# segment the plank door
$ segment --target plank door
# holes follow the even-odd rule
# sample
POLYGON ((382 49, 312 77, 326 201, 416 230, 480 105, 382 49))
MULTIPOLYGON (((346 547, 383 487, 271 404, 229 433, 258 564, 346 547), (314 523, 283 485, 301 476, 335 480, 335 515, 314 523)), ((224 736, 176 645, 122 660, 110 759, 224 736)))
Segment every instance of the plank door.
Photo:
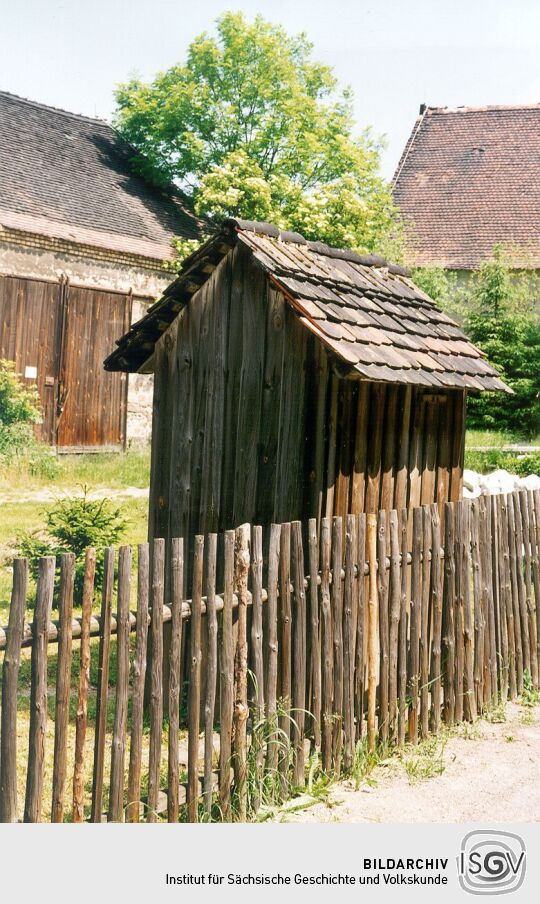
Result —
POLYGON ((113 350, 115 340, 129 328, 131 309, 131 296, 93 289, 67 286, 63 314, 61 354, 57 423, 57 445, 59 449, 87 450, 108 448, 115 449, 124 447, 127 409, 127 374, 106 372, 103 367, 104 358, 113 350))
POLYGON ((42 421, 36 428, 37 437, 52 446, 56 440, 56 410, 59 339, 61 323, 62 284, 10 276, 0 276, 0 357, 14 362, 17 371, 27 384, 37 386, 42 414, 42 421))

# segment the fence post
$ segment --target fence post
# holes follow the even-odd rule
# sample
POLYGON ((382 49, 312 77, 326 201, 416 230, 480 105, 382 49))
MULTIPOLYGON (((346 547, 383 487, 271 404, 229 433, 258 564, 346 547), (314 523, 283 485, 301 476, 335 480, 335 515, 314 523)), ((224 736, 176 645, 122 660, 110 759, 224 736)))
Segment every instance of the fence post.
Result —
POLYGON ((8 823, 17 822, 17 689, 26 602, 28 575, 28 560, 24 558, 16 558, 13 562, 13 583, 10 603, 7 642, 2 671, 2 702, 0 732, 0 823, 8 823))
POLYGON ((69 709, 71 686, 72 634, 73 597, 75 569, 75 557, 73 553, 65 553, 60 556, 60 565, 61 569, 59 611, 60 618, 58 648, 55 711, 55 726, 51 822, 63 822, 65 785, 67 769, 67 753, 69 709))
POLYGON ((129 625, 132 551, 130 546, 122 546, 119 551, 118 585, 117 592, 117 673, 115 711, 111 755, 111 768, 108 821, 118 822, 123 820, 124 795, 124 774, 126 731, 127 727, 129 682, 129 625))
POLYGON ((307 635, 306 608, 306 597, 304 583, 304 560, 302 540, 302 525, 300 521, 295 521, 291 523, 292 537, 292 555, 291 559, 294 594, 294 615, 293 624, 294 646, 293 673, 293 695, 294 717, 292 726, 293 734, 294 759, 293 764, 293 780, 296 787, 303 787, 305 782, 304 741, 306 694, 306 672, 307 666, 306 649, 307 635))
POLYGON ((446 503, 444 508, 445 526, 443 604, 443 639, 444 661, 444 716, 446 724, 450 726, 454 725, 455 705, 454 680, 455 652, 454 625, 455 587, 455 560, 454 537, 454 503, 446 503))
POLYGON ((187 808, 188 822, 198 822, 199 771, 200 694, 201 674, 201 614, 203 577, 204 537, 199 535, 195 537, 190 635, 190 659, 189 682, 188 719, 188 773, 187 808))
POLYGON ((102 811, 105 747, 107 720, 107 710, 110 648, 115 549, 110 547, 105 550, 104 559, 100 634, 96 712, 96 720, 94 744, 94 760, 92 793, 91 822, 102 822, 102 811))
POLYGON ((377 514, 367 513, 367 555, 369 563, 369 586, 368 619, 367 654, 368 664, 368 697, 367 728, 368 748, 370 752, 374 752, 376 745, 376 730, 375 726, 376 706, 377 658, 377 523, 377 514))
POLYGON ((149 545, 145 543, 138 546, 137 614, 136 621, 136 645, 133 666, 132 710, 132 723, 128 780, 128 803, 126 811, 126 822, 139 822, 142 748, 144 699, 148 630, 149 586, 149 545))
POLYGON ((237 622, 238 636, 235 660, 234 753, 235 784, 238 796, 238 818, 240 822, 245 822, 247 818, 248 791, 247 786, 247 721, 248 715, 247 682, 248 657, 247 650, 247 587, 250 559, 249 545, 250 537, 250 524, 244 524, 236 530, 235 563, 235 571, 238 600, 237 622))
POLYGON ((152 559, 151 622, 151 646, 150 701, 150 727, 148 785, 148 806, 147 821, 151 823, 156 822, 159 797, 163 718, 163 612, 164 590, 165 552, 164 539, 158 538, 153 540, 152 559))

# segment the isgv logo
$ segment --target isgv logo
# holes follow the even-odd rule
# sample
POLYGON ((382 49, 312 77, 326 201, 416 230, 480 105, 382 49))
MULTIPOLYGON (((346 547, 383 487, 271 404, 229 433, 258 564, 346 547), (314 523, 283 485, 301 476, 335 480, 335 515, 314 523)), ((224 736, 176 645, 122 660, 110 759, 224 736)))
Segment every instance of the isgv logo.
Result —
POLYGON ((516 834, 495 830, 491 831, 471 831, 463 839, 457 865, 460 885, 468 893, 480 895, 496 895, 509 893, 518 889, 524 881, 526 866, 526 851, 523 839, 516 834))

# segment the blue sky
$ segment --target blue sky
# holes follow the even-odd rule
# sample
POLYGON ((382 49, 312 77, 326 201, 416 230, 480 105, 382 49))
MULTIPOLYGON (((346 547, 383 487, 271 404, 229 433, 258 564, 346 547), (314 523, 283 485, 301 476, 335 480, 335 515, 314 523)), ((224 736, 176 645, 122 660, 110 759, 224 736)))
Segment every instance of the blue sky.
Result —
POLYGON ((271 3, 211 0, 128 0, 1 0, 0 51, 0 88, 76 112, 108 118, 114 108, 113 86, 136 70, 144 79, 182 59, 191 38, 208 28, 223 10, 241 9, 251 16, 258 12, 293 33, 305 30, 315 46, 315 57, 333 66, 341 82, 353 86, 358 127, 372 126, 376 133, 387 135, 387 148, 383 157, 383 174, 391 176, 422 101, 434 105, 540 102, 540 3, 536 0, 353 0, 275 0, 271 3))

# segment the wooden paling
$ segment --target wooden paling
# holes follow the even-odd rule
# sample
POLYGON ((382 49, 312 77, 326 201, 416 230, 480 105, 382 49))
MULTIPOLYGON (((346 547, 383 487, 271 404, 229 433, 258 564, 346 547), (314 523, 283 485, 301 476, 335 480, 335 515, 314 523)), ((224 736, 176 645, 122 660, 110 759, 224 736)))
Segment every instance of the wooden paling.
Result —
POLYGON ((28 580, 28 560, 24 558, 15 558, 13 564, 13 582, 9 614, 8 641, 2 669, 2 692, 0 734, 0 823, 17 822, 18 815, 17 798, 17 689, 28 580))
POLYGON ((100 634, 96 707, 96 723, 94 741, 94 755, 92 793, 91 822, 101 822, 103 809, 103 792, 107 719, 108 683, 109 679, 110 633, 114 577, 115 550, 111 547, 106 549, 104 555, 100 634))

